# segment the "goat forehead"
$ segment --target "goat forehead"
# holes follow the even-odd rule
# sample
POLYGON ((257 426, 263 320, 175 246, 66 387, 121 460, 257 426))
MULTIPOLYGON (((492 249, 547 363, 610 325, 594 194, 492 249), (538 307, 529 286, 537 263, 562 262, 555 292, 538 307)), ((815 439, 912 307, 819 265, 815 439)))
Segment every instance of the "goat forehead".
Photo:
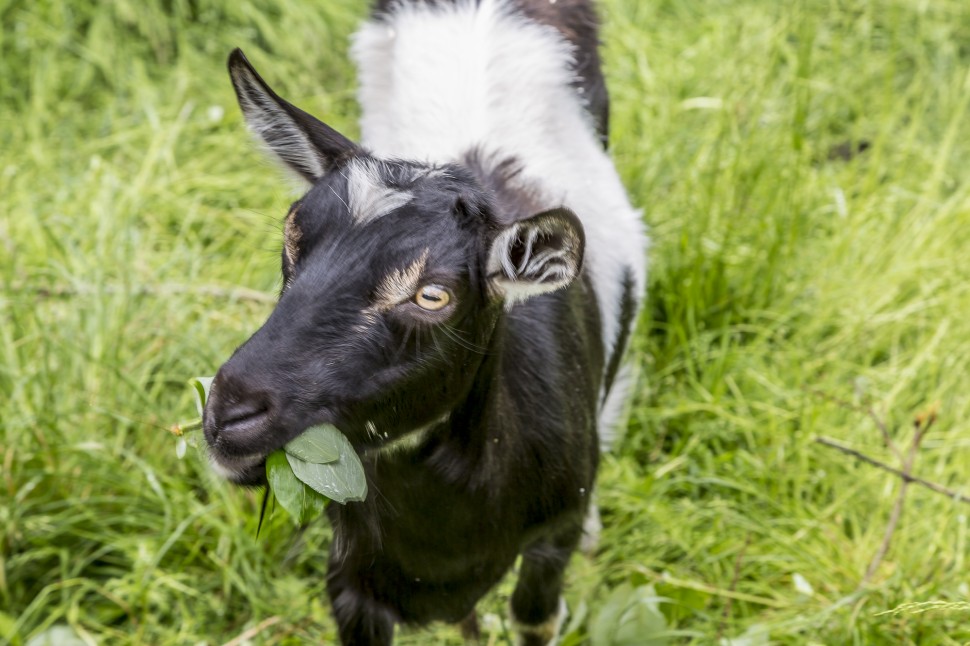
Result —
POLYGON ((429 188, 433 190, 436 178, 450 178, 447 169, 438 167, 397 160, 390 161, 367 157, 353 159, 340 173, 346 181, 347 200, 345 205, 350 213, 352 221, 357 225, 364 225, 380 218, 411 202, 416 197, 416 189, 426 192, 429 188))
POLYGON ((419 278, 455 276, 467 273, 469 264, 476 262, 479 256, 476 245, 479 238, 474 232, 464 230, 452 215, 425 211, 408 207, 363 227, 345 222, 324 229, 317 235, 301 271, 321 289, 342 291, 359 289, 369 290, 380 284, 394 284, 397 290, 417 287, 416 282, 419 278))
POLYGON ((406 206, 412 214, 417 211, 444 216, 450 212, 458 195, 455 189, 463 184, 454 180, 451 169, 398 160, 381 160, 369 157, 360 157, 352 160, 337 171, 326 175, 313 185, 300 201, 303 225, 310 225, 309 220, 325 219, 331 226, 349 226, 355 228, 364 228, 406 206))
POLYGON ((417 178, 411 168, 400 165, 391 165, 372 159, 359 159, 351 162, 343 172, 347 181, 347 205, 353 222, 359 225, 367 224, 409 203, 415 197, 410 187, 417 178))

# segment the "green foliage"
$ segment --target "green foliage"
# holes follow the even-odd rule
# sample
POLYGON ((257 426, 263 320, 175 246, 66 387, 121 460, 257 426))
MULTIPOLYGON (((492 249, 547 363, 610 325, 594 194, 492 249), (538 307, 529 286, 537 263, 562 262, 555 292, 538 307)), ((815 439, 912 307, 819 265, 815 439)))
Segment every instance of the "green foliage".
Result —
POLYGON ((266 463, 267 482, 274 498, 290 515, 298 523, 302 525, 314 519, 324 510, 325 502, 324 497, 297 477, 295 470, 290 466, 287 455, 282 451, 276 451, 268 456, 266 463))
MULTIPOLYGON (((362 463, 348 440, 335 426, 325 424, 310 427, 268 458, 266 464, 267 481, 275 498, 298 523, 303 524, 317 516, 324 508, 323 496, 343 504, 349 501, 358 501, 366 499, 367 485, 362 463)), ((214 377, 197 377, 189 381, 196 395, 196 410, 202 416, 214 377)), ((184 457, 188 445, 181 428, 177 434, 176 454, 180 460, 184 457)))
MULTIPOLYGON (((670 0, 603 0, 606 70, 612 97, 612 152, 635 203, 643 207, 652 234, 650 293, 635 345, 641 376, 624 439, 602 465, 598 494, 606 529, 594 558, 574 558, 566 600, 575 613, 564 641, 583 645, 612 613, 614 597, 652 585, 672 643, 959 644, 969 641, 966 504, 913 486, 883 565, 861 590, 861 578, 880 544, 899 484, 894 477, 813 443, 823 433, 893 464, 874 417, 905 447, 914 417, 938 401, 939 417, 915 461, 918 475, 965 492, 970 464, 970 262, 970 118, 970 6, 964 0, 797 2, 670 0)), ((120 2, 0 0, 0 521, 0 639, 18 644, 69 629, 82 640, 115 644, 221 643, 275 617, 255 641, 329 643, 336 639, 323 591, 330 528, 320 520, 299 531, 277 512, 256 541, 260 494, 228 487, 192 452, 175 461, 166 428, 194 414, 184 376, 211 371, 266 318, 277 290, 281 219, 293 196, 246 136, 223 65, 230 49, 241 45, 283 94, 353 137, 357 113, 346 45, 366 3, 289 0, 120 2)), ((402 644, 461 644, 457 631, 441 625, 428 632, 400 631, 402 644)), ((481 612, 504 618, 511 578, 482 603, 481 612)), ((495 643, 508 643, 509 633, 501 620, 484 623, 495 643)))
POLYGON ((366 499, 367 485, 363 467, 357 454, 347 438, 332 425, 320 425, 307 430, 312 437, 304 442, 293 441, 285 447, 285 457, 296 478, 316 492, 341 504, 348 502, 359 501, 366 499), (322 461, 334 451, 338 456, 331 460, 322 461), (305 454, 309 459, 300 459, 305 454), (306 451, 309 446, 312 450, 306 451))
POLYGON ((612 591, 603 604, 589 628, 589 637, 591 646, 664 646, 669 643, 666 618, 659 609, 659 603, 667 600, 656 596, 653 586, 647 585, 634 588, 628 583, 619 586, 612 591))
POLYGON ((284 449, 287 454, 303 461, 318 464, 325 464, 339 460, 340 453, 334 433, 339 435, 339 431, 331 425, 319 425, 307 429, 299 436, 287 444, 284 449))

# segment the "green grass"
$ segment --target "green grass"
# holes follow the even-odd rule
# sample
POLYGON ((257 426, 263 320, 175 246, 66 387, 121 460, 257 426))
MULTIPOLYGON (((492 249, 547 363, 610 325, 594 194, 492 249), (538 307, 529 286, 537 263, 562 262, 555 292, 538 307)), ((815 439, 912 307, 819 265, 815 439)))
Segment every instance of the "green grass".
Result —
MULTIPOLYGON (((599 493, 606 529, 597 555, 573 561, 567 600, 589 614, 566 639, 581 644, 613 589, 653 583, 675 643, 707 644, 748 633, 752 644, 958 644, 970 641, 967 504, 912 486, 888 554, 861 590, 862 576, 880 544, 900 484, 897 478, 813 442, 824 434, 895 465, 867 406, 903 449, 909 444, 915 416, 938 404, 939 416, 917 455, 917 475, 970 493, 970 47, 970 6, 962 0, 824 0, 783 3, 754 0, 605 0, 605 60, 613 100, 612 149, 623 179, 653 232, 648 303, 634 344, 642 376, 626 436, 602 468, 599 493), (836 146, 864 140, 870 147, 851 159, 829 158, 836 146)), ((326 523, 297 532, 279 511, 255 539, 259 496, 220 484, 196 457, 177 462, 168 426, 195 416, 187 378, 211 372, 268 315, 277 281, 280 222, 292 194, 244 132, 223 66, 230 48, 241 45, 282 93, 351 135, 356 133, 353 71, 346 58, 348 36, 365 11, 361 2, 167 0, 159 3, 0 0, 0 639, 20 644, 60 623, 92 643, 221 644, 266 619, 259 643, 329 642, 334 634, 324 595, 326 523)), ((484 602, 493 643, 508 643, 503 621, 510 580, 484 602)), ((459 643, 453 628, 402 633, 402 644, 459 643)))

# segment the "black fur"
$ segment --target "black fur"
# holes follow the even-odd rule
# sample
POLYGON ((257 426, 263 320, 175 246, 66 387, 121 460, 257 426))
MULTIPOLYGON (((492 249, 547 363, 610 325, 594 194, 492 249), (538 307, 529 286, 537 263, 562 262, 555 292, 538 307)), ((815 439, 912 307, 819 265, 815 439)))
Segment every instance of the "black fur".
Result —
MULTIPOLYGON (((544 202, 522 181, 516 159, 471 152, 460 163, 437 168, 407 161, 377 160, 348 139, 277 96, 237 50, 230 59, 230 71, 249 123, 288 117, 261 135, 281 159, 314 183, 287 215, 282 295, 268 321, 218 370, 204 414, 204 430, 212 457, 239 485, 264 485, 265 457, 316 423, 334 423, 362 456, 370 491, 365 502, 327 506, 334 533, 326 585, 344 645, 391 644, 395 623, 420 625, 437 620, 468 623, 477 601, 523 556, 511 609, 514 618, 523 625, 543 625, 556 615, 565 566, 579 541, 598 462, 597 415, 605 378, 613 379, 615 364, 607 368, 600 336, 600 315, 588 276, 579 272, 584 234, 574 213, 544 202), (505 291, 531 275, 541 291, 545 273, 525 271, 497 280, 496 258, 505 252, 517 267, 546 250, 562 249, 560 263, 577 277, 566 288, 530 297, 508 309, 505 291), (435 284, 449 291, 451 302, 441 311, 426 311, 409 297, 388 304, 382 285, 409 267, 419 267, 420 285, 435 284), (369 169, 369 183, 408 198, 372 218, 355 216, 353 184, 363 168, 369 169), (406 449, 386 449, 408 434, 418 439, 406 449), (542 220, 541 235, 526 243, 527 228, 542 220), (294 127, 306 137, 277 137, 277 126, 290 135, 294 127)), ((581 60, 592 61, 600 84, 592 10, 586 2, 560 0, 566 23, 582 17, 581 60)), ((549 13, 523 4, 523 12, 538 20, 549 13)))

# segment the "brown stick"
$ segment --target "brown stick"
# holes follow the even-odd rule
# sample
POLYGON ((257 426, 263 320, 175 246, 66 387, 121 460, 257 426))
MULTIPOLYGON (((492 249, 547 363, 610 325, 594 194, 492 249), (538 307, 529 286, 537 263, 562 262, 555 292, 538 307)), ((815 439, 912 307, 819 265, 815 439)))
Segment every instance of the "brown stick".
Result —
POLYGON ((893 440, 889 432, 886 424, 876 413, 874 409, 870 406, 867 410, 867 414, 873 421, 879 430, 883 438, 884 443, 894 454, 901 464, 904 462, 904 458, 893 440))
MULTIPOLYGON (((746 537, 745 543, 736 557, 732 579, 729 589, 730 592, 735 592, 740 576, 742 561, 752 540, 752 534, 749 532, 746 537)), ((723 634, 733 606, 734 597, 728 597, 722 616, 715 641, 719 643, 723 634)))
MULTIPOLYGON (((910 480, 904 479, 901 483, 890 517, 885 530, 882 543, 870 563, 859 585, 860 589, 869 581, 876 571, 887 553, 904 507, 905 497, 910 484, 910 480)), ((910 477, 922 435, 922 429, 917 425, 913 439, 903 463, 903 473, 910 477)))
POLYGON ((904 472, 887 464, 829 438, 821 436, 815 438, 816 442, 852 456, 869 464, 894 474, 907 482, 917 484, 965 504, 970 504, 970 497, 960 492, 904 472))
MULTIPOLYGON (((865 585, 878 568, 888 550, 903 509, 905 497, 910 481, 904 480, 901 484, 884 536, 882 543, 860 583, 860 587, 865 585)), ((923 438, 935 421, 935 411, 931 410, 926 416, 922 415, 917 418, 914 424, 914 434, 903 465, 903 472, 910 477, 921 442, 923 438)))
POLYGON ((889 432, 886 424, 878 415, 872 406, 860 406, 847 401, 836 396, 814 388, 805 388, 808 392, 818 397, 834 403, 843 408, 866 414, 873 422, 881 433, 884 443, 894 454, 901 464, 904 460, 903 456, 893 440, 889 432))
POLYGON ((257 635, 264 630, 282 621, 282 617, 278 616, 272 616, 253 627, 245 631, 233 639, 222 645, 225 646, 239 646, 257 635))

